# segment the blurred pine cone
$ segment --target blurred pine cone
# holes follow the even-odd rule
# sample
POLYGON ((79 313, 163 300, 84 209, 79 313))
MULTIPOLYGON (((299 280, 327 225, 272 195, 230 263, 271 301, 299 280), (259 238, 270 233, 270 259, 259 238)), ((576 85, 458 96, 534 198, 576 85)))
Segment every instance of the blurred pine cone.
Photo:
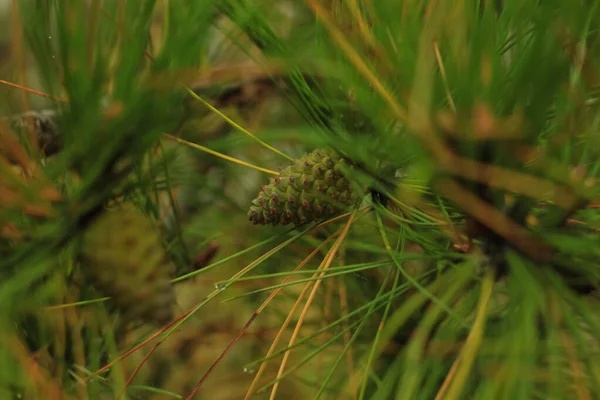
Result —
POLYGON ((152 223, 141 212, 131 205, 127 205, 108 210, 95 221, 85 232, 82 239, 80 256, 84 275, 97 290, 106 296, 110 296, 112 304, 128 318, 150 323, 165 324, 173 318, 172 306, 175 302, 175 292, 170 280, 170 271, 166 262, 166 252, 160 237, 152 223))
POLYGON ((312 220, 317 221, 336 215, 358 204, 359 197, 343 174, 343 170, 349 166, 345 159, 330 149, 318 149, 304 155, 280 172, 280 176, 270 179, 269 184, 262 187, 258 197, 253 200, 248 216, 249 220, 256 224, 285 225, 291 223, 298 225, 312 220))

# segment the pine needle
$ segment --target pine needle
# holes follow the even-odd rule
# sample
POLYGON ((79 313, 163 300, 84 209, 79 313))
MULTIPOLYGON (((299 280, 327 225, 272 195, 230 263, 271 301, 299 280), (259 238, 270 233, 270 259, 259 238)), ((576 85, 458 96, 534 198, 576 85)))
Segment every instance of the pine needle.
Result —
POLYGON ((455 400, 459 399, 463 387, 467 379, 476 357, 484 335, 484 331, 488 308, 488 304, 494 288, 494 271, 489 270, 486 274, 481 285, 480 299, 475 321, 466 341, 461 353, 455 361, 450 373, 447 377, 436 397, 435 400, 455 400))
MULTIPOLYGON (((324 259, 319 269, 323 271, 327 269, 331 264, 339 248, 346 237, 354 219, 356 214, 355 210, 350 216, 340 235, 324 259)), ((309 296, 298 320, 289 342, 288 346, 290 346, 294 343, 302 325, 305 317, 311 304, 322 281, 317 280, 309 296)), ((284 353, 284 355, 276 378, 280 378, 284 371, 290 354, 289 350, 284 353)), ((270 400, 274 400, 279 384, 278 380, 274 385, 271 392, 270 400)), ((320 277, 325 273, 321 272, 320 277)))
POLYGON ((240 165, 276 176, 280 175, 279 172, 274 171, 254 165, 227 155, 223 154, 194 143, 185 140, 174 136, 169 134, 164 134, 165 137, 169 139, 185 145, 189 147, 194 148, 226 160, 240 165))
POLYGON ((373 87, 382 97, 388 104, 393 111, 395 116, 401 121, 406 123, 408 119, 408 114, 396 100, 392 94, 374 74, 362 59, 358 53, 345 38, 342 32, 332 22, 328 12, 319 4, 317 0, 305 0, 307 4, 326 27, 335 41, 337 42, 341 49, 356 68, 370 83, 373 87))
POLYGON ((232 126, 238 130, 251 138, 259 143, 264 147, 281 156, 285 158, 289 161, 294 161, 294 159, 271 146, 257 137, 253 134, 242 127, 236 123, 209 103, 203 99, 194 92, 189 88, 187 88, 188 93, 195 99, 199 101, 216 114, 232 126))
POLYGON ((38 96, 47 98, 60 102, 64 103, 68 103, 68 100, 67 100, 53 96, 49 94, 45 93, 14 83, 4 80, 0 80, 0 84, 16 88, 23 91, 31 93, 38 96))
MULTIPOLYGON (((267 353, 266 357, 269 357, 275 349, 291 320, 296 308, 300 304, 300 300, 298 300, 288 314, 286 319, 280 328, 267 353)), ((308 256, 296 267, 294 271, 297 271, 304 267, 315 255, 319 253, 324 246, 340 234, 339 230, 326 239, 308 256)), ((254 393, 259 381, 268 363, 265 360, 260 366, 258 371, 245 396, 245 399, 248 400, 254 393)), ((258 314, 263 311, 266 307, 280 291, 281 287, 274 290, 272 294, 265 300, 256 312, 258 314)), ((281 282, 284 283, 291 279, 291 275, 289 275, 281 282)), ((305 289, 307 289, 311 285, 306 285, 305 289)), ((304 297, 301 293, 299 299, 304 297)))

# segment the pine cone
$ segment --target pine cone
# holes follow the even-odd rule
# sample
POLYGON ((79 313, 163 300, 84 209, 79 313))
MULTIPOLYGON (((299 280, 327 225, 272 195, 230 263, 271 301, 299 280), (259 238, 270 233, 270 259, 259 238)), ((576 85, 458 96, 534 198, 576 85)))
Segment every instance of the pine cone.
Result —
POLYGON ((87 229, 82 238, 80 257, 84 275, 99 292, 106 296, 110 296, 112 304, 128 318, 150 323, 165 324, 173 318, 172 306, 175 302, 175 293, 171 282, 165 249, 158 233, 150 221, 138 210, 129 204, 128 206, 119 206, 104 213, 87 229))
POLYGON ((253 200, 247 218, 255 224, 285 225, 291 223, 298 225, 312 220, 319 221, 339 214, 358 204, 359 196, 352 189, 350 183, 344 176, 342 172, 344 168, 349 166, 345 160, 331 149, 318 149, 303 156, 284 169, 280 170, 280 176, 270 179, 269 184, 262 187, 257 198, 253 200))

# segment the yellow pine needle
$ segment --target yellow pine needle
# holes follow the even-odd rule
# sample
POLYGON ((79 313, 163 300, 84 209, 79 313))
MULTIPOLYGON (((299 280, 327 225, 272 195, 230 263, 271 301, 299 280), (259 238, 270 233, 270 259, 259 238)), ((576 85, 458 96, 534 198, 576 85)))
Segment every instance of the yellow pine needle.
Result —
MULTIPOLYGON (((116 358, 112 361, 88 376, 84 379, 84 383, 88 383, 91 379, 108 370, 121 361, 151 342, 159 336, 164 335, 160 342, 164 341, 194 314, 223 291, 219 287, 205 297, 204 300, 189 309, 174 320, 170 322, 165 326, 161 328, 126 352, 116 358)), ((242 276, 248 272, 258 264, 275 253, 279 251, 287 245, 287 241, 276 246, 249 264, 232 276, 229 280, 234 280, 238 277, 242 276)), ((189 395, 191 399, 194 394, 189 395)))
POLYGON ((285 158, 289 161, 294 161, 294 159, 271 146, 257 137, 253 134, 235 122, 209 103, 193 92, 190 88, 186 88, 189 94, 195 99, 199 101, 233 127, 251 138, 259 143, 266 148, 281 156, 285 158))
POLYGON ((435 54, 440 72, 444 84, 447 100, 449 105, 453 112, 456 113, 456 107, 451 94, 449 86, 447 80, 446 72, 441 55, 438 44, 437 42, 434 42, 434 48, 435 54))
MULTIPOLYGON (((208 108, 234 127, 258 142, 263 146, 290 161, 294 161, 294 159, 269 145, 236 123, 210 104, 194 93, 190 88, 186 88, 191 95, 197 100, 201 102, 208 108)), ((277 172, 251 165, 240 160, 235 159, 193 143, 185 141, 168 134, 165 134, 168 138, 201 150, 211 154, 248 167, 256 169, 260 171, 275 175, 280 175, 277 172)), ((64 103, 68 103, 68 100, 60 98, 13 83, 4 80, 0 80, 0 84, 7 85, 38 96, 52 99, 64 103)))
POLYGON ((75 302, 56 305, 43 307, 42 309, 46 311, 54 310, 58 310, 67 308, 83 306, 100 302, 102 302, 106 301, 110 299, 110 297, 104 297, 102 298, 101 298, 90 300, 75 302))
MULTIPOLYGON (((320 272, 319 277, 324 276, 326 271, 330 266, 342 243, 345 239, 353 222, 356 215, 356 210, 350 216, 340 235, 328 253, 319 267, 320 272)), ((287 347, 291 347, 295 342, 308 311, 315 297, 317 291, 323 279, 319 279, 315 283, 297 322, 287 347)), ((285 368, 290 355, 290 350, 288 349, 284 354, 277 376, 276 381, 271 392, 270 400, 274 400, 279 386, 280 380, 285 368)))
MULTIPOLYGON (((194 313, 215 297, 226 288, 235 283, 235 279, 246 274, 263 261, 279 251, 290 243, 290 239, 276 246, 252 262, 228 279, 228 282, 225 287, 216 289, 210 294, 199 304, 185 314, 185 318, 183 318, 175 325, 173 325, 169 334, 173 332, 194 313)), ((192 400, 202 384, 217 365, 213 364, 196 385, 189 395, 186 398, 186 400, 192 400)), ((267 303, 265 302, 257 311, 258 314, 266 307, 267 303)), ((314 229, 322 225, 317 225, 310 230, 314 229)), ((299 235, 292 239, 295 240, 301 235, 299 235)), ((308 233, 307 232, 301 233, 303 234, 308 233)))
POLYGON ((404 123, 408 121, 407 113, 390 92, 380 81, 366 64, 359 54, 345 38, 344 34, 336 27, 329 17, 327 12, 317 0, 305 0, 307 4, 321 21, 345 54, 349 60, 354 66, 373 87, 388 104, 398 119, 404 123))
POLYGON ((435 400, 457 400, 460 395, 472 367, 483 337, 487 312, 487 308, 494 286, 494 279, 493 272, 489 271, 484 278, 480 294, 479 306, 477 312, 475 321, 462 349, 461 353, 455 361, 435 400))
POLYGON ((317 0, 304 0, 329 32, 333 39, 339 46, 356 70, 364 77, 387 104, 397 119, 404 124, 412 126, 419 134, 419 138, 439 160, 447 160, 450 152, 447 146, 435 136, 431 134, 428 125, 422 126, 425 122, 423 100, 426 100, 430 93, 428 86, 430 82, 425 81, 432 72, 429 66, 428 51, 423 47, 432 34, 425 36, 422 40, 420 59, 417 65, 419 70, 415 80, 416 84, 413 92, 417 91, 423 95, 424 99, 410 98, 411 105, 410 116, 408 112, 397 100, 393 95, 375 75, 359 54, 346 39, 344 34, 334 24, 326 10, 317 0))
MULTIPOLYGON (((308 289, 312 284, 312 282, 308 282, 290 311, 286 319, 280 328, 269 349, 265 357, 268 359, 275 350, 276 347, 284 333, 301 301, 304 297, 308 289)), ((333 234, 317 246, 317 248, 302 261, 294 271, 301 270, 314 256, 320 252, 322 248, 334 238, 339 235, 340 231, 339 230, 333 234)), ((264 361, 260 366, 245 396, 245 400, 249 400, 255 391, 261 376, 266 368, 268 361, 264 361)), ((260 314, 270 302, 282 289, 282 286, 273 292, 263 303, 257 310, 256 314, 260 314)), ((282 285, 290 280, 292 276, 288 275, 282 282, 282 285)))
MULTIPOLYGON (((256 141, 264 147, 285 158, 289 161, 294 161, 294 159, 266 143, 225 115, 216 108, 196 94, 191 88, 186 87, 186 89, 191 96, 198 101, 199 101, 233 127, 256 141)), ((68 102, 67 100, 56 98, 52 96, 32 89, 26 88, 22 85, 18 85, 13 83, 2 80, 0 80, 0 83, 18 88, 26 92, 35 94, 39 96, 50 98, 62 102, 68 102)), ((150 57, 151 61, 153 59, 147 52, 146 55, 150 57)), ((210 154, 218 155, 218 153, 212 153, 210 154)), ((263 173, 268 171, 263 169, 263 173)), ((274 173, 272 171, 268 173, 274 173)))
POLYGON ((169 139, 185 145, 205 152, 218 157, 243 166, 274 175, 278 176, 280 174, 275 171, 260 167, 224 154, 220 153, 205 147, 165 133, 164 136, 169 139))
MULTIPOLYGON (((573 387, 578 399, 581 400, 591 400, 591 396, 588 389, 589 385, 585 371, 578 357, 576 345, 573 343, 573 339, 565 330, 561 329, 559 335, 569 363, 571 367, 573 381, 573 387)), ((563 322, 559 307, 558 295, 553 291, 549 294, 550 312, 556 325, 557 326, 561 326, 563 322)))
POLYGON ((346 4, 352 16, 356 22, 358 26, 360 32, 364 40, 367 45, 373 48, 377 46, 377 41, 374 36, 366 22, 361 13, 360 7, 357 0, 346 0, 346 4))
MULTIPOLYGON (((195 148, 218 157, 256 170, 278 176, 280 173, 265 168, 259 167, 235 158, 228 156, 205 147, 165 133, 164 136, 171 140, 175 141, 193 148, 195 148)), ((188 91, 196 98, 205 104, 215 112, 239 129, 243 131, 277 153, 282 155, 292 162, 293 159, 273 148, 261 141, 249 132, 246 131, 241 127, 221 113, 194 93, 188 87, 188 91)), ((68 103, 68 101, 64 99, 54 97, 48 94, 31 89, 9 82, 0 79, 0 84, 2 84, 16 88, 39 96, 53 99, 62 102, 68 103)))
MULTIPOLYGON (((125 388, 132 382, 136 375, 143 365, 162 342, 163 342, 195 313, 222 292, 222 288, 216 288, 214 291, 204 298, 204 300, 197 304, 173 321, 126 353, 120 356, 114 361, 106 365, 101 369, 93 374, 98 374, 105 370, 109 369, 113 365, 120 360, 125 358, 134 352, 138 350, 143 346, 164 332, 164 337, 156 343, 156 344, 147 354, 138 366, 128 381, 124 386, 125 388)), ((252 262, 232 276, 229 280, 231 281, 242 276, 248 272, 258 264, 287 245, 287 241, 275 247, 252 262)), ((195 395, 204 381, 211 371, 211 369, 208 370, 185 400, 191 400, 195 395)))

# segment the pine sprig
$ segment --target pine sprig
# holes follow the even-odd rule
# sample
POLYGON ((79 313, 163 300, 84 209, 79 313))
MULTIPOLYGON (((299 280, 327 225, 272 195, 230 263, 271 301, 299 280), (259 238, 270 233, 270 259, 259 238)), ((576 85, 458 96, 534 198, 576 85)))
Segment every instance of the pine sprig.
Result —
MULTIPOLYGON (((50 160, 30 160, 61 196, 44 205, 50 212, 33 216, 24 199, 43 192, 26 178, 14 186, 15 166, 27 170, 23 157, 1 162, 0 193, 18 194, 10 203, 0 196, 0 227, 24 233, 19 240, 0 238, 0 299, 5 337, 28 344, 31 353, 50 348, 64 369, 43 366, 65 392, 83 394, 72 378, 87 370, 85 394, 97 399, 105 391, 116 397, 141 391, 168 393, 167 389, 135 384, 143 365, 150 364, 159 346, 227 291, 229 297, 216 308, 223 311, 236 299, 253 308, 255 299, 267 295, 187 390, 176 395, 189 398, 200 391, 259 318, 275 318, 277 327, 264 357, 249 365, 259 369, 245 396, 269 391, 274 399, 293 375, 301 378, 317 398, 404 399, 594 398, 600 388, 597 357, 600 329, 594 292, 598 287, 598 132, 599 1, 537 3, 508 0, 502 2, 381 0, 372 2, 308 0, 294 4, 304 17, 290 38, 276 33, 271 1, 139 2, 79 3, 30 0, 21 3, 25 34, 51 96, 59 99, 51 128, 60 131, 60 148, 50 160), (204 236, 220 235, 226 255, 202 269, 174 278, 175 283, 232 268, 231 278, 219 277, 189 310, 127 352, 121 349, 102 300, 85 298, 89 289, 80 283, 74 243, 112 201, 131 201, 159 220, 159 193, 167 190, 175 221, 176 239, 183 246, 191 223, 179 214, 172 184, 186 185, 172 177, 171 164, 164 159, 156 175, 151 155, 166 131, 175 142, 239 164, 209 190, 206 175, 201 193, 213 196, 195 209, 204 236), (254 222, 296 222, 308 225, 289 229, 250 226, 242 209, 256 192, 246 193, 241 187, 252 186, 250 168, 285 178, 297 176, 272 170, 276 164, 235 138, 214 138, 206 144, 174 136, 186 116, 188 74, 207 64, 212 20, 223 15, 253 42, 266 60, 280 66, 273 83, 309 123, 312 135, 294 135, 294 149, 279 150, 209 103, 212 112, 278 156, 328 147, 354 167, 336 182, 324 180, 305 194, 344 195, 348 187, 366 188, 365 207, 335 207, 291 194, 338 216, 322 222, 323 213, 302 216, 298 208, 280 204, 279 182, 271 184, 255 202, 250 217, 254 222), (82 304, 99 313, 98 322, 85 334, 73 334, 69 344, 49 340, 60 325, 29 323, 42 321, 33 310, 61 312, 77 307, 76 317, 83 318, 82 304), (158 340, 125 381, 119 363, 153 340, 158 340), (148 36, 162 5, 162 35, 149 62, 148 36), (84 351, 60 360, 61 349, 83 345, 84 351), (266 364, 278 361, 280 370, 267 374, 266 364), (316 329, 307 322, 312 312, 322 324, 316 329), (278 242, 264 254, 257 253, 259 246, 278 242), (71 289, 80 299, 62 295, 71 289), (240 169, 247 173, 230 182, 240 169), (287 333, 287 345, 277 347, 287 333)), ((27 386, 28 355, 0 347, 0 362, 21 369, 0 368, 0 383, 22 394, 27 386)), ((328 171, 292 171, 304 179, 325 177, 328 171)), ((301 191, 288 181, 285 190, 301 191)), ((280 143, 288 136, 271 135, 280 143)))

